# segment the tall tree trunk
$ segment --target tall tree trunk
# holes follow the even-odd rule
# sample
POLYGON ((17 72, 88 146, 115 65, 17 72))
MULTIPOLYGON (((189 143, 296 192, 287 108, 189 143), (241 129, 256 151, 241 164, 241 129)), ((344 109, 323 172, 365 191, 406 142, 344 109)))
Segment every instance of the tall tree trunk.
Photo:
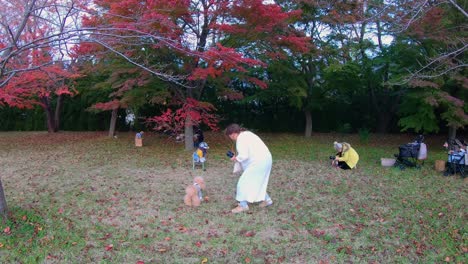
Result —
POLYGON ((43 105, 44 106, 42 106, 44 110, 46 115, 46 119, 48 131, 49 133, 53 133, 57 131, 55 131, 55 126, 54 115, 53 111, 51 107, 50 100, 48 97, 41 97, 41 99, 40 99, 43 105))
POLYGON ((386 133, 390 124, 391 118, 391 114, 390 112, 386 112, 382 111, 378 113, 377 133, 386 133))
POLYGON ((312 133, 312 117, 311 112, 310 110, 306 110, 304 111, 305 115, 306 122, 305 127, 305 137, 311 137, 312 133))
POLYGON ((4 193, 3 186, 0 177, 0 215, 2 216, 3 220, 6 220, 7 216, 7 206, 6 199, 4 193))
POLYGON ((59 131, 60 123, 60 116, 63 100, 63 95, 58 95, 57 102, 55 110, 54 121, 54 132, 58 132, 59 131))
POLYGON ((448 139, 449 149, 453 149, 453 143, 456 137, 457 128, 453 126, 449 126, 448 135, 448 139))
POLYGON ((114 108, 112 111, 110 123, 109 132, 108 136, 110 137, 114 137, 116 128, 117 116, 119 108, 114 108))
POLYGON ((193 125, 191 119, 189 115, 187 115, 185 122, 184 134, 185 136, 185 150, 189 151, 194 149, 193 136, 193 125))

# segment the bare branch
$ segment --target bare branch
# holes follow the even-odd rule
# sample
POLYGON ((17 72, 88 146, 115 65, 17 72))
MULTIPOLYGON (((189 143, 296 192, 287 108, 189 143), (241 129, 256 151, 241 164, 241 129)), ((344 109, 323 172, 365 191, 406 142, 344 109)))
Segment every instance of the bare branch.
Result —
POLYGON ((185 79, 187 77, 185 76, 179 76, 173 75, 169 73, 166 74, 159 71, 156 71, 142 64, 136 62, 127 56, 115 49, 111 46, 99 40, 95 39, 91 40, 105 47, 110 50, 114 53, 123 58, 130 63, 144 70, 153 74, 159 78, 165 81, 167 81, 175 83, 183 87, 190 88, 192 87, 190 87, 180 82, 180 81, 185 79))
POLYGON ((457 9, 466 17, 468 17, 468 13, 455 2, 457 1, 451 0, 447 0, 457 9))

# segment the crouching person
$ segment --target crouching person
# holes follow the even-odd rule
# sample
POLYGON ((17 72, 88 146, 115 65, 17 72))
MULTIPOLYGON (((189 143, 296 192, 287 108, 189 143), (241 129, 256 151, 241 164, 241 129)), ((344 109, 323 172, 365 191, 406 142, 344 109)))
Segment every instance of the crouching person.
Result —
POLYGON ((334 147, 337 152, 336 156, 335 157, 331 157, 329 158, 333 158, 332 165, 339 168, 346 170, 355 168, 359 160, 359 156, 357 152, 353 149, 349 143, 344 143, 346 142, 339 143, 335 141, 334 143, 334 147))

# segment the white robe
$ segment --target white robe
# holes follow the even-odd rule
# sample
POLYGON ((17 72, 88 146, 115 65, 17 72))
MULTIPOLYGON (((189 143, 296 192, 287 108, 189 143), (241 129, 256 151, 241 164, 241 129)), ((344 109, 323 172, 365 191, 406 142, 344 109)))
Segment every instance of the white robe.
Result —
POLYGON ((236 158, 242 165, 244 171, 240 177, 237 185, 236 200, 239 201, 246 201, 251 203, 255 202, 264 201, 272 165, 272 157, 268 148, 258 136, 251 132, 247 131, 243 131, 238 136, 236 142, 237 155, 236 158))

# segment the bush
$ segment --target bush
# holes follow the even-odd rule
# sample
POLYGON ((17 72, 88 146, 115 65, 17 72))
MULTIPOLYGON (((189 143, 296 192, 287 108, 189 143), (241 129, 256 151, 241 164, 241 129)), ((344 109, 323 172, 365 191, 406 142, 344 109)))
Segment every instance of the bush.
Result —
POLYGON ((352 127, 350 123, 345 123, 341 125, 338 128, 338 132, 341 133, 348 134, 352 132, 352 127))
POLYGON ((361 143, 368 143, 370 135, 370 130, 366 128, 360 128, 358 131, 359 136, 361 143))

